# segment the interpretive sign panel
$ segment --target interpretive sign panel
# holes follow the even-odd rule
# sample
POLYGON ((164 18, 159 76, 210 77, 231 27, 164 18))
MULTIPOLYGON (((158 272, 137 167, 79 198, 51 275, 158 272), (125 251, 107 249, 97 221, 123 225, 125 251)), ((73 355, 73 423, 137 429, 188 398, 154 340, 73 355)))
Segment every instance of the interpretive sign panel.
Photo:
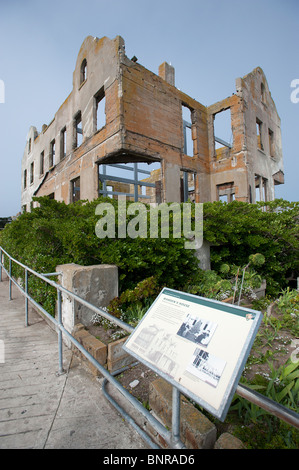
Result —
POLYGON ((228 304, 173 290, 164 288, 134 331, 125 343, 124 348, 127 352, 155 371, 173 385, 219 419, 224 420, 237 386, 262 318, 261 312, 228 304))

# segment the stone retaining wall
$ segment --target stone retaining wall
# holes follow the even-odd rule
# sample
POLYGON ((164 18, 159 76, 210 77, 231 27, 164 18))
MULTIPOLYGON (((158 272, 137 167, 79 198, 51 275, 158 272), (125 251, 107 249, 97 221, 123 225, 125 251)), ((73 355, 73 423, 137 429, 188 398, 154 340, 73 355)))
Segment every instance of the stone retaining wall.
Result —
MULTIPOLYGON (((217 433, 216 426, 204 415, 188 401, 185 397, 181 395, 181 423, 180 425, 181 439, 188 449, 240 449, 245 448, 241 441, 229 433, 224 433, 217 440, 217 433)), ((154 415, 166 426, 171 428, 172 422, 172 386, 161 377, 150 384, 149 401, 149 405, 154 415)), ((165 441, 159 436, 155 436, 161 446, 165 446, 165 441)))
MULTIPOLYGON (((87 331, 83 324, 78 324, 74 327, 73 334, 74 338, 102 365, 112 373, 122 369, 136 361, 136 359, 124 352, 122 347, 127 338, 127 337, 105 344, 87 331)), ((97 376, 101 375, 97 368, 89 362, 81 352, 75 347, 73 347, 77 355, 79 355, 83 362, 92 373, 97 376)))

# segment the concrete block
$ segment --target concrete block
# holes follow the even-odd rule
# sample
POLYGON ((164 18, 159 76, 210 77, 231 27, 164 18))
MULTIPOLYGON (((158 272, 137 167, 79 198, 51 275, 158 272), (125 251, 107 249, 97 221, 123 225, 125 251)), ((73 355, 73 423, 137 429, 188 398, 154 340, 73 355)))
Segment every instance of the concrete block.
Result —
MULTIPOLYGON (((181 396, 181 424, 180 428, 181 434, 181 439, 188 449, 194 449, 213 448, 216 440, 216 427, 198 410, 188 401, 185 397, 181 396)), ((172 422, 172 387, 164 380, 160 378, 150 384, 149 403, 150 407, 163 423, 167 427, 171 428, 172 422)))
POLYGON ((219 437, 215 444, 214 449, 245 449, 245 447, 241 440, 237 438, 229 433, 226 432, 219 437))
MULTIPOLYGON (((56 272, 62 272, 62 277, 61 284, 68 290, 76 294, 84 300, 97 307, 106 307, 112 299, 118 296, 118 270, 117 266, 109 265, 102 265, 82 266, 72 263, 68 264, 56 266, 56 272)), ((71 334, 76 324, 81 323, 85 326, 90 326, 94 312, 89 308, 84 306, 78 302, 73 300, 69 295, 62 294, 62 317, 63 325, 71 334)))
POLYGON ((254 290, 254 292, 259 300, 264 297, 265 297, 266 289, 266 280, 263 280, 260 287, 254 290))

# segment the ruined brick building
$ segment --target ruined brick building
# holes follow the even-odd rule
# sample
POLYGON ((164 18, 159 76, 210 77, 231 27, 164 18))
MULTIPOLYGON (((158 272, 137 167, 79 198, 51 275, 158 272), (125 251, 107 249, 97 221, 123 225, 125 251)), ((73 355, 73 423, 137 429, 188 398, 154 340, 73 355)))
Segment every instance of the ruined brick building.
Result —
POLYGON ((46 195, 67 203, 80 199, 92 200, 103 194, 112 197, 124 192, 129 197, 150 202, 170 202, 185 201, 189 198, 197 202, 215 201, 220 199, 230 201, 234 199, 253 203, 257 200, 272 200, 275 196, 275 185, 284 183, 280 120, 263 71, 259 67, 244 77, 236 79, 236 91, 232 96, 207 107, 196 101, 175 87, 174 68, 166 62, 159 66, 159 76, 140 65, 135 57, 130 60, 125 54, 124 40, 118 36, 112 40, 105 37, 100 39, 89 36, 84 41, 79 52, 73 76, 73 89, 48 125, 44 125, 40 133, 32 126, 29 131, 22 163, 22 210, 33 208, 32 197, 46 195), (217 118, 228 113, 231 138, 228 142, 215 132, 217 118))

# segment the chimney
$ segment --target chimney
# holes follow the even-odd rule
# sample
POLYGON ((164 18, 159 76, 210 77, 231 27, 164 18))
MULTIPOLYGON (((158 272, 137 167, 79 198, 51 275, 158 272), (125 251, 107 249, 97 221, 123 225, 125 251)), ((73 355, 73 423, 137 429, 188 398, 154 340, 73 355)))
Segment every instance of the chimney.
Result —
POLYGON ((175 86, 175 71, 174 67, 170 65, 166 62, 163 62, 159 67, 159 76, 165 80, 165 81, 174 86, 175 86))

